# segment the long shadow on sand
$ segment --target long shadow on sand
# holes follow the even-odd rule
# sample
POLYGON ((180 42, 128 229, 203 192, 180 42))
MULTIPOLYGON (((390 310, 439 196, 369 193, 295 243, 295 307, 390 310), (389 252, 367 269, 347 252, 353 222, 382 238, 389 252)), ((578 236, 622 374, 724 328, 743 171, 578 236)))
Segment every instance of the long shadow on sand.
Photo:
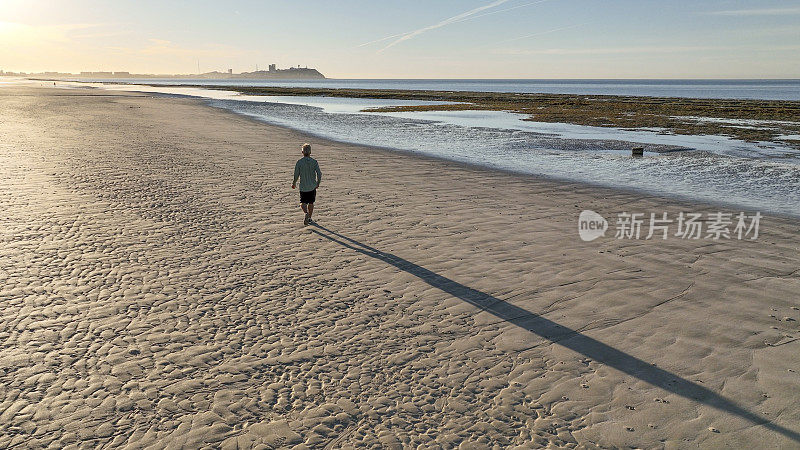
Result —
POLYGON ((794 441, 800 442, 800 433, 773 423, 758 414, 749 411, 711 390, 651 364, 576 331, 478 290, 471 288, 390 253, 384 252, 322 226, 315 224, 311 231, 323 237, 362 254, 378 259, 417 277, 428 284, 477 307, 503 320, 522 328, 543 338, 660 388, 691 400, 697 401, 745 419, 754 424, 760 425, 781 434, 794 441))

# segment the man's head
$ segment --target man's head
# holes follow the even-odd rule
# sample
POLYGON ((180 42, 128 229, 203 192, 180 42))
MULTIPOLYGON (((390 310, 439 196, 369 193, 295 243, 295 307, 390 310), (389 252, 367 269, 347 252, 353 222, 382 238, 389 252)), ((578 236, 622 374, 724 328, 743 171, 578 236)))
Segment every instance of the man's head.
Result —
POLYGON ((302 154, 305 156, 310 156, 311 152, 311 144, 307 143, 306 143, 302 145, 302 154))

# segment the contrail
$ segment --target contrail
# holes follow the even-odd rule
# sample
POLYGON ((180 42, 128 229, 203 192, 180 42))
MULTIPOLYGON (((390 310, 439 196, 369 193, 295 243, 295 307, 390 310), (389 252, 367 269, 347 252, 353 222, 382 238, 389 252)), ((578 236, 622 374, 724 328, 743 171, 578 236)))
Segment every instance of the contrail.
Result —
POLYGON ((496 42, 495 44, 506 43, 529 38, 542 35, 548 34, 559 31, 580 27, 588 24, 589 22, 584 23, 567 26, 557 28, 532 34, 510 39, 496 42))
POLYGON ((389 36, 375 40, 357 45, 356 47, 362 47, 394 38, 402 36, 406 34, 407 33, 401 33, 389 36))
POLYGON ((546 2, 550 0, 540 0, 531 2, 516 6, 488 12, 486 13, 475 16, 473 16, 453 22, 454 23, 462 22, 462 21, 475 19, 502 12, 504 12, 516 9, 533 5, 546 2))
MULTIPOLYGON (((531 2, 516 6, 488 12, 483 14, 467 16, 460 19, 451 18, 446 20, 447 23, 441 23, 426 29, 425 30, 436 28, 443 26, 483 17, 490 15, 508 11, 550 1, 548 0, 540 0, 531 2)), ((385 41, 391 39, 401 37, 411 33, 406 32, 385 37, 357 45, 356 48, 358 48, 385 41)), ((397 43, 394 43, 379 51, 380 52, 397 43)), ((482 8, 489 8, 493 5, 488 5, 482 8)), ((474 14, 475 10, 469 11, 474 14)), ((465 16, 468 13, 464 13, 465 16)))
MULTIPOLYGON (((495 0, 494 2, 465 12, 449 18, 432 25, 409 32, 401 34, 400 37, 377 52, 380 53, 399 43, 413 38, 429 31, 464 20, 480 12, 500 5, 509 1, 510 0, 495 0)), ((390 39, 398 35, 394 35, 374 42, 378 42, 383 40, 390 39)))

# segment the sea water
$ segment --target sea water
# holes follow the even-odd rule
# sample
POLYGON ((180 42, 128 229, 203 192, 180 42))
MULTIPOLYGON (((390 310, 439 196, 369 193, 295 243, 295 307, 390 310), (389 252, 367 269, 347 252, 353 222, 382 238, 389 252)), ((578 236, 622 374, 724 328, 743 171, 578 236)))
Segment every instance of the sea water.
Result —
MULTIPOLYGON (((780 80, 576 80, 474 79, 332 79, 310 80, 281 80, 235 79, 221 80, 199 79, 115 79, 114 82, 140 84, 193 84, 227 86, 326 88, 375 89, 395 89, 490 92, 599 95, 734 99, 800 100, 800 79, 780 80)), ((82 79, 82 81, 109 81, 101 80, 82 79)))
MULTIPOLYGON (((639 191, 657 195, 714 203, 723 206, 800 217, 800 152, 785 144, 745 142, 720 136, 693 136, 675 135, 659 129, 627 130, 566 124, 523 121, 524 115, 500 111, 435 111, 379 113, 362 112, 364 108, 398 105, 418 105, 435 103, 419 101, 351 98, 241 95, 233 91, 187 87, 116 85, 103 84, 96 87, 199 97, 205 99, 210 105, 328 139, 420 154, 508 171, 639 191), (631 158, 630 148, 643 145, 648 150, 643 158, 631 158)), ((745 126, 770 126, 749 121, 745 126)))

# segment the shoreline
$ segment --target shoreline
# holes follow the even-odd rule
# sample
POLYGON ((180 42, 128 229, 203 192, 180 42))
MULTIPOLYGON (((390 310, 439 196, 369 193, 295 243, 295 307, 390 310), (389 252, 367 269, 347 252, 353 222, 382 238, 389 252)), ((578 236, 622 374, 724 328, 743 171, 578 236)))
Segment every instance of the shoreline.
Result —
MULTIPOLYGON (((328 137, 288 126, 274 123, 246 114, 240 113, 226 108, 210 105, 209 100, 180 94, 173 94, 155 93, 156 98, 160 96, 195 100, 205 107, 209 107, 237 117, 243 117, 256 123, 281 128, 315 140, 344 145, 371 151, 378 151, 431 161, 462 168, 479 171, 484 171, 502 176, 512 176, 554 183, 566 188, 573 187, 579 187, 595 189, 605 191, 605 195, 620 193, 651 198, 674 205, 693 205, 705 210, 716 208, 726 208, 733 210, 754 213, 757 209, 743 208, 734 203, 721 200, 717 202, 700 200, 678 195, 673 196, 659 195, 642 189, 617 187, 598 184, 587 181, 579 181, 553 176, 516 171, 465 161, 450 159, 398 148, 363 144, 332 139, 328 137)), ((800 211, 795 215, 771 211, 760 211, 769 216, 788 220, 800 218, 800 211)))
POLYGON ((676 212, 697 205, 526 175, 511 175, 450 161, 319 139, 186 98, 34 87, 0 88, 1 131, 8 137, 0 146, 5 230, 3 256, 8 263, 0 294, 9 300, 0 315, 0 401, 6 408, 0 430, 0 447, 27 441, 47 445, 234 446, 456 446, 463 445, 623 447, 794 447, 800 440, 797 351, 798 227, 796 221, 765 215, 758 240, 614 239, 611 235, 584 243, 577 234, 577 213, 588 208, 608 217, 621 210, 676 212), (290 175, 302 141, 309 139, 324 172, 315 217, 321 226, 303 228, 290 175))
MULTIPOLYGON (((137 83, 153 87, 186 87, 233 91, 249 95, 329 96, 333 97, 446 102, 449 104, 368 108, 364 112, 454 111, 471 110, 505 111, 527 116, 522 120, 624 129, 659 128, 680 135, 716 135, 749 142, 767 142, 800 150, 800 143, 790 139, 781 139, 781 135, 800 135, 800 101, 784 100, 728 99, 643 96, 487 92, 382 89, 269 87, 197 84, 163 84, 137 83), (737 120, 761 122, 761 127, 736 127, 737 120)), ((112 81, 101 81, 102 84, 126 84, 112 81)))
MULTIPOLYGON (((531 128, 520 127, 525 144, 515 143, 512 136, 498 138, 494 147, 477 139, 475 149, 461 138, 443 147, 425 147, 425 141, 433 142, 444 138, 432 127, 431 139, 400 141, 377 122, 375 133, 381 147, 405 154, 431 156, 445 161, 456 161, 511 173, 536 176, 552 180, 580 183, 671 199, 686 203, 693 202, 730 209, 761 212, 787 218, 797 218, 797 199, 791 189, 798 181, 794 152, 788 147, 737 146, 745 143, 708 136, 688 136, 675 140, 679 136, 655 137, 645 135, 651 130, 642 130, 642 136, 620 129, 618 135, 607 134, 599 129, 555 129, 553 136, 548 135, 547 124, 531 128), (789 181, 789 187, 782 187, 776 183, 756 184, 764 172, 776 173, 789 181), (648 149, 642 161, 629 161, 622 148, 641 147, 648 149), (492 153, 491 148, 502 148, 508 152, 506 159, 492 153), (599 155, 598 164, 582 169, 582 164, 588 164, 599 155), (534 150, 530 155, 525 156, 523 145, 534 150), (698 177, 686 178, 684 173, 696 173, 698 177), (705 183, 699 177, 705 173, 709 177, 705 183), (629 169, 634 176, 626 182, 629 169), (677 155, 673 158, 663 158, 668 155, 677 155), (610 156, 602 156, 607 150, 610 156), (581 133, 590 133, 582 138, 581 133)), ((331 139, 354 145, 376 146, 367 132, 338 133, 334 130, 350 129, 345 119, 338 119, 336 112, 323 113, 308 122, 301 120, 296 126, 281 119, 282 112, 273 113, 268 109, 262 114, 248 105, 250 100, 258 103, 258 97, 244 97, 242 102, 236 102, 235 94, 226 93, 218 99, 214 92, 204 91, 193 95, 191 88, 158 95, 196 97, 214 106, 257 117, 265 123, 286 127, 318 138, 331 139)), ((492 121, 501 135, 514 122, 523 123, 514 118, 488 116, 486 127, 479 127, 482 113, 464 122, 433 116, 426 117, 423 111, 420 120, 467 127, 468 131, 489 130, 480 132, 492 140, 492 121)), ((402 122, 405 117, 413 122, 415 113, 408 113, 396 119, 398 136, 412 133, 402 122)), ((327 109, 325 101, 317 104, 309 97, 297 104, 309 103, 310 107, 327 109)), ((125 85, 114 84, 113 90, 126 89, 125 85)), ((290 100, 275 99, 278 103, 295 104, 290 100)))

